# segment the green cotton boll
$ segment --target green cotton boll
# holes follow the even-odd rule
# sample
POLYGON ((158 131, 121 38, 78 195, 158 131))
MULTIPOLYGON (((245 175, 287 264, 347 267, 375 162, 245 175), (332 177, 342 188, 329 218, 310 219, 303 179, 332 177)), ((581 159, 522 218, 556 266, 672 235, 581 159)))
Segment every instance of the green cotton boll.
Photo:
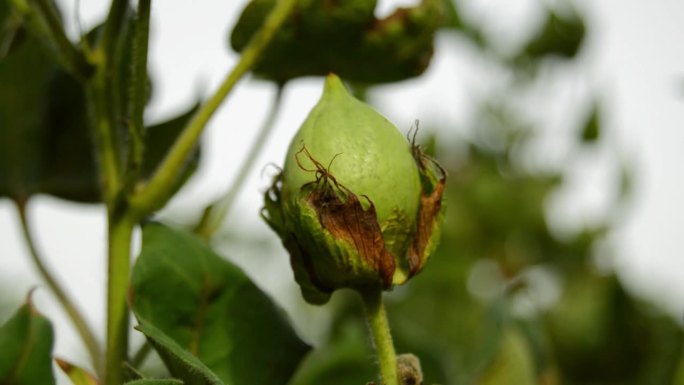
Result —
POLYGON ((310 113, 291 143, 285 163, 284 183, 286 187, 297 189, 313 180, 314 174, 297 165, 297 156, 302 166, 310 170, 315 168, 310 159, 298 153, 304 145, 314 159, 321 163, 333 174, 337 181, 358 195, 366 195, 374 203, 379 221, 382 222, 389 218, 395 210, 399 210, 412 218, 416 215, 419 203, 420 183, 419 173, 412 155, 410 146, 406 139, 392 123, 367 104, 356 99, 350 94, 337 76, 331 75, 326 79, 324 92, 321 99, 310 113))
POLYGON ((306 300, 312 303, 325 303, 334 289, 380 286, 386 289, 404 282, 421 269, 435 245, 442 209, 441 200, 445 178, 438 165, 423 155, 415 144, 409 143, 395 126, 371 107, 351 96, 337 76, 328 75, 322 96, 293 139, 287 154, 284 168, 267 194, 264 217, 274 230, 279 234, 290 254, 293 270, 306 300))

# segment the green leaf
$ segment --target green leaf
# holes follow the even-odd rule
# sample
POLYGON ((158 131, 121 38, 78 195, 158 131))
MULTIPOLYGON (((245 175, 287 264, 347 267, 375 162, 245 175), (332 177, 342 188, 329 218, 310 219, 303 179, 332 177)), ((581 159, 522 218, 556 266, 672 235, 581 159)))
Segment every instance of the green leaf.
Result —
MULTIPOLYGON (((284 82, 297 77, 323 75, 332 72, 347 80, 365 83, 393 82, 417 76, 423 73, 429 64, 432 55, 434 35, 445 19, 444 0, 424 0, 415 7, 397 9, 395 13, 383 19, 377 19, 374 14, 377 1, 362 0, 344 1, 318 1, 302 0, 293 15, 284 25, 253 70, 257 75, 279 82, 284 82)), ((232 32, 230 39, 232 49, 241 52, 261 25, 269 11, 275 5, 275 0, 253 0, 246 6, 232 32)))
POLYGON ((133 270, 131 296, 132 306, 138 318, 157 328, 201 360, 226 383, 245 384, 284 384, 292 374, 309 347, 296 336, 283 313, 268 297, 255 286, 241 270, 217 255, 200 239, 188 233, 172 229, 157 223, 149 223, 143 229, 143 248, 133 270))
POLYGON ((142 380, 137 380, 125 383, 125 385, 183 385, 184 383, 183 381, 174 379, 140 379, 142 380))
POLYGON ((39 189, 43 153, 38 145, 46 135, 45 118, 47 111, 47 92, 49 88, 49 83, 57 67, 50 56, 45 53, 37 40, 27 37, 14 47, 11 53, 0 59, 0 132, 0 196, 7 196, 18 200, 26 198, 39 189))
POLYGON ((30 144, 40 149, 44 157, 40 172, 40 183, 38 192, 46 193, 66 199, 81 202, 98 202, 100 198, 100 193, 96 162, 95 162, 90 134, 90 124, 85 90, 77 80, 67 73, 58 68, 51 79, 47 92, 48 104, 43 128, 44 136, 30 144))
POLYGON ((599 139, 600 135, 601 123, 601 113, 599 105, 596 102, 591 108, 589 112, 588 116, 581 131, 581 139, 583 143, 591 143, 595 142, 599 139))
POLYGON ((535 370, 536 370, 529 347, 523 335, 515 327, 509 327, 504 333, 497 353, 495 358, 475 383, 478 385, 533 385, 537 383, 535 370))
POLYGON ((140 323, 136 328, 144 334, 157 351, 172 375, 180 378, 194 385, 223 385, 224 383, 203 363, 189 352, 180 346, 170 337, 140 317, 137 317, 140 323))
POLYGON ((584 21, 574 10, 566 13, 560 13, 551 11, 538 35, 531 39, 525 47, 521 55, 531 58, 540 58, 553 56, 568 59, 575 57, 581 47, 585 37, 586 29, 584 21))
MULTIPOLYGON (((143 178, 149 177, 153 174, 157 167, 163 160, 167 153, 175 142, 176 138, 180 135, 188 122, 193 117, 199 106, 200 105, 196 104, 179 115, 163 122, 146 127, 145 144, 145 153, 143 158, 142 171, 143 178)), ((199 164, 201 152, 199 146, 194 151, 190 160, 186 165, 180 177, 177 181, 176 190, 178 190, 192 175, 199 164)))
POLYGON ((363 327, 363 322, 346 322, 335 334, 331 340, 320 348, 313 351, 306 359, 289 385, 311 385, 315 384, 336 385, 358 385, 367 383, 377 377, 377 368, 375 363, 369 359, 369 349, 367 335, 363 327))
MULTIPOLYGON (((27 199, 33 194, 44 193, 79 202, 100 202, 100 193, 97 164, 94 157, 86 93, 83 85, 59 66, 56 60, 40 41, 23 30, 19 24, 0 13, 0 21, 5 20, 0 38, 0 131, 0 197, 6 196, 18 201, 27 199), (4 43, 12 45, 3 56, 4 43), (17 30, 5 33, 9 26, 17 30)), ((194 107, 165 122, 150 126, 145 141, 146 150, 141 178, 149 177, 173 143, 195 111, 194 107)), ((129 76, 128 62, 125 45, 118 76, 121 80, 121 117, 118 129, 121 145, 127 142, 126 112, 127 80, 129 76)), ((196 168, 199 157, 198 150, 180 177, 178 188, 186 181, 196 168)), ((94 37, 97 33, 97 27, 87 36, 94 37)))
MULTIPOLYGON (((152 345, 157 351, 172 375, 176 376, 192 384, 203 385, 222 385, 225 383, 203 363, 189 352, 181 347, 172 339, 161 331, 145 321, 141 318, 138 319, 140 323, 136 328, 146 336, 152 345)), ((143 381, 144 379, 132 381, 143 381)))
POLYGON ((137 380, 125 383, 125 385, 183 385, 184 383, 183 381, 174 379, 140 379, 142 380, 137 380))
POLYGON ((680 356, 684 348, 684 332, 675 320, 660 311, 637 300, 630 295, 615 276, 602 276, 587 268, 583 275, 577 275, 567 281, 567 286, 558 302, 547 315, 546 322, 556 363, 564 383, 578 383, 592 385, 611 383, 618 384, 672 384, 680 356))
POLYGON ((51 353, 53 345, 53 330, 50 322, 36 311, 29 299, 28 303, 22 306, 0 329, 0 384, 23 385, 51 385, 55 383, 52 371, 51 353))
POLYGON ((73 385, 99 385, 95 377, 82 368, 74 365, 68 362, 58 358, 55 359, 57 364, 62 370, 69 378, 73 385))

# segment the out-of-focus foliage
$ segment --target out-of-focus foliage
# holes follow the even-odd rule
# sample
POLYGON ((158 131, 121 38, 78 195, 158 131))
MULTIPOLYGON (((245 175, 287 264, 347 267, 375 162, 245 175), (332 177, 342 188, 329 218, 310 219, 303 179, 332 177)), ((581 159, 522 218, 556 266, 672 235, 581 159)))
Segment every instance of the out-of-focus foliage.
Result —
MULTIPOLYGON (((0 37, 0 140, 0 197, 8 197, 16 201, 23 201, 40 192, 79 202, 100 202, 100 192, 92 141, 90 135, 92 129, 87 104, 87 91, 85 86, 62 68, 48 47, 27 31, 24 19, 3 1, 0 10, 0 23, 2 30, 0 37)), ((175 139, 194 112, 193 108, 166 122, 148 127, 145 142, 146 151, 142 166, 142 177, 148 177, 161 161, 175 139)), ((116 91, 120 125, 118 146, 120 162, 125 162, 129 120, 128 91, 131 74, 130 59, 131 50, 127 48, 119 61, 119 68, 115 72, 120 88, 116 91)), ((178 189, 196 168, 199 157, 198 151, 193 161, 188 164, 186 174, 179 182, 178 189)), ((126 28, 120 43, 131 45, 132 37, 131 28, 126 28)), ((93 41, 97 35, 97 28, 86 36, 93 41)))
POLYGON ((0 380, 0 384, 15 384, 19 385, 40 384, 50 385, 55 383, 52 371, 51 356, 54 338, 52 326, 50 322, 37 311, 31 302, 29 297, 27 303, 20 307, 12 317, 0 327, 0 380))
MULTIPOLYGON (((557 57, 563 59, 570 59, 575 57, 581 48, 585 37, 586 27, 584 20, 572 8, 560 11, 552 10, 548 10, 545 21, 536 35, 525 46, 519 54, 519 58, 533 61, 550 57, 557 57)), ((564 4, 569 7, 570 5, 564 4)))
POLYGON ((599 104, 594 104, 591 108, 585 123, 582 129, 580 134, 581 140, 587 143, 591 143, 597 141, 599 138, 601 133, 600 130, 600 126, 601 110, 599 104))
POLYGON ((86 370, 76 365, 62 359, 56 358, 55 357, 55 361, 59 367, 69 378, 74 385, 98 385, 98 382, 94 375, 90 373, 86 370))
MULTIPOLYGON (((446 21, 454 25, 458 22, 454 8, 448 9, 444 0, 424 0, 415 7, 398 9, 391 15, 383 19, 377 19, 374 14, 377 1, 365 0, 341 1, 319 0, 300 0, 296 10, 256 66, 254 72, 263 77, 282 83, 297 77, 323 75, 333 72, 347 80, 363 83, 377 83, 398 81, 420 75, 428 67, 433 51, 434 32, 446 21)), ((238 52, 242 51, 263 22, 268 12, 275 5, 275 0, 254 0, 247 5, 231 34, 230 41, 232 48, 238 52)))

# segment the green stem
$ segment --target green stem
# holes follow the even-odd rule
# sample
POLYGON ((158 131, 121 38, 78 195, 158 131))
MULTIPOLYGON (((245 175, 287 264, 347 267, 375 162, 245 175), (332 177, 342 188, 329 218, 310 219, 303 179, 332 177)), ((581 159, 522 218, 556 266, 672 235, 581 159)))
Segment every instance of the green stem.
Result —
POLYGON ((117 42, 121 37, 121 33, 125 20, 126 13, 129 5, 127 0, 113 0, 111 4, 105 24, 100 43, 100 47, 107 60, 111 61, 115 54, 117 42))
POLYGON ((100 170, 99 173, 101 180, 102 192, 104 200, 108 205, 112 204, 119 193, 120 189, 119 159, 117 149, 116 136, 114 131, 113 118, 110 113, 106 88, 105 76, 101 67, 99 67, 97 75, 88 83, 87 92, 89 103, 91 110, 91 117, 94 131, 93 134, 96 153, 100 170))
POLYGON ((107 303, 107 331, 106 335, 107 345, 106 358, 105 385, 119 385, 123 383, 123 364, 127 360, 128 344, 129 314, 127 300, 129 281, 131 239, 135 221, 127 215, 119 215, 115 212, 110 211, 109 216, 108 282, 107 303))
POLYGON ((148 356, 152 351, 152 345, 147 341, 145 341, 136 352, 131 360, 131 365, 136 368, 138 368, 144 363, 148 356))
POLYGON ((128 192, 133 187, 139 176, 142 164, 144 147, 144 111, 148 95, 147 63, 148 53, 149 27, 151 0, 139 0, 137 17, 135 27, 135 37, 133 49, 133 68, 130 101, 130 105, 131 117, 129 127, 129 139, 128 162, 126 181, 126 188, 128 192))
POLYGON ((188 159, 190 154, 197 144, 199 138, 205 127, 219 107, 238 81, 252 68, 294 8, 298 0, 280 0, 272 10, 261 27, 244 50, 237 64, 226 77, 218 89, 212 96, 199 110, 185 128, 151 178, 147 185, 143 186, 131 199, 131 205, 138 211, 142 213, 150 213, 161 207, 170 197, 175 182, 188 159))
POLYGON ((227 216, 237 196, 242 188, 256 161, 263 149, 271 133, 282 101, 283 85, 278 85, 278 87, 271 108, 252 145, 244 162, 239 169, 239 173, 229 189, 224 196, 212 204, 205 210, 205 214, 195 230, 196 234, 205 239, 210 239, 221 225, 227 216))
POLYGON ((393 344, 386 313, 383 302, 382 291, 379 287, 373 287, 359 292, 363 300, 367 317, 369 329, 371 333, 380 369, 381 381, 381 385, 399 385, 399 381, 397 365, 397 358, 393 344))
POLYGON ((81 313, 54 276, 50 272, 44 262, 42 257, 37 249, 30 227, 27 212, 27 201, 17 202, 17 208, 22 230, 23 236, 27 245, 33 262, 41 276, 55 296, 76 329, 88 352, 93 365, 97 373, 101 373, 102 367, 101 353, 101 348, 92 330, 81 313))
POLYGON ((117 74, 116 65, 119 58, 117 49, 122 39, 121 35, 128 6, 128 0, 113 0, 103 30, 99 45, 93 53, 93 59, 97 65, 95 74, 88 84, 88 99, 92 107, 92 114, 95 131, 94 135, 100 168, 100 173, 102 180, 104 200, 110 207, 118 197, 121 191, 121 152, 117 128, 123 117, 120 113, 120 87, 116 78, 117 74))
POLYGON ((39 23, 45 26, 47 30, 44 34, 46 39, 54 46, 65 68, 75 76, 82 80, 88 78, 92 73, 93 68, 87 61, 82 52, 70 41, 65 32, 60 18, 52 3, 48 0, 33 0, 31 10, 35 12, 39 23))

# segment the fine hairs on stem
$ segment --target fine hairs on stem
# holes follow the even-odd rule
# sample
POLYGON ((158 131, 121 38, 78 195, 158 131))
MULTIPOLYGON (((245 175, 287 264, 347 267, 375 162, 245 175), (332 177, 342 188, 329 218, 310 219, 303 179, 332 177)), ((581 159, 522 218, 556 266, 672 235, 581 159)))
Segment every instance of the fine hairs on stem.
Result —
POLYGON ((359 290, 365 308, 369 329, 377 356, 378 363, 380 368, 381 381, 381 385, 399 385, 399 380, 396 354, 383 301, 382 290, 379 286, 359 290))

